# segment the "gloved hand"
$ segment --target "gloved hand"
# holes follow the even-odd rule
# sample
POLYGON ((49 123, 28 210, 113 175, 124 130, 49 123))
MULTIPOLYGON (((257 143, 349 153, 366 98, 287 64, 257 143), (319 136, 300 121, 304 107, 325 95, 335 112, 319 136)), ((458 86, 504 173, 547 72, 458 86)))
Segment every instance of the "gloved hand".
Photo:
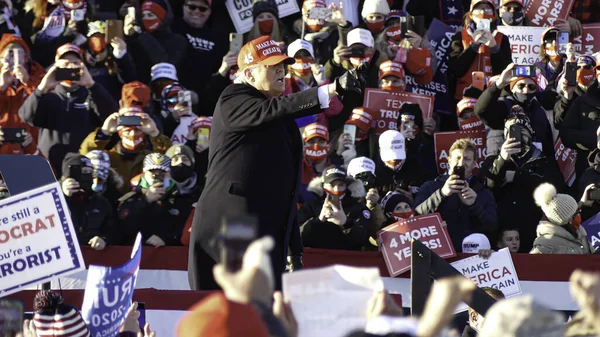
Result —
POLYGON ((287 272, 291 272, 301 270, 304 268, 302 258, 302 256, 287 256, 287 261, 286 270, 287 272))
POLYGON ((366 86, 366 78, 365 73, 367 68, 366 65, 360 65, 358 68, 350 70, 340 77, 336 78, 335 82, 336 86, 336 91, 338 95, 343 97, 347 93, 352 93, 362 95, 364 87, 366 86))

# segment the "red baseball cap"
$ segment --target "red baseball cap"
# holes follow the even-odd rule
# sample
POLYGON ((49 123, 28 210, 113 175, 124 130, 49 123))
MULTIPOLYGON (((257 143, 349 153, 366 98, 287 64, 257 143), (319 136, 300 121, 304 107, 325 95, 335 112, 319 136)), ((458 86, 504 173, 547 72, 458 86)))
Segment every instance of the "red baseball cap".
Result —
POLYGON ((61 57, 68 53, 73 53, 77 54, 80 59, 82 59, 82 53, 80 47, 74 44, 70 43, 66 43, 59 47, 56 51, 55 61, 59 60, 61 57))
POLYGON ((400 78, 403 79, 405 78, 405 72, 403 67, 401 63, 395 62, 391 60, 387 60, 382 63, 381 64, 379 68, 379 79, 392 75, 400 78))
POLYGON ((282 51, 275 41, 268 36, 263 36, 248 42, 242 47, 238 56, 238 61, 239 71, 243 71, 248 66, 259 64, 269 66, 276 65, 283 62, 288 65, 295 63, 295 59, 282 53, 282 51))
POLYGON ((323 125, 317 123, 313 123, 306 126, 303 133, 303 138, 304 142, 306 142, 314 138, 319 137, 323 138, 327 141, 329 141, 329 132, 327 128, 323 125))

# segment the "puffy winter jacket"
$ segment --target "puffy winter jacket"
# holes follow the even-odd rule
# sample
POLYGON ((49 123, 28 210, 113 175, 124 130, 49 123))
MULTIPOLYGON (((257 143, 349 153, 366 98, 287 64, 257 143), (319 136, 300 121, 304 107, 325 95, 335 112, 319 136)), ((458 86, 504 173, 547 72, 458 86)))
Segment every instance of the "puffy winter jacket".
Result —
POLYGON ((548 221, 540 221, 540 222, 537 228, 537 237, 534 242, 533 248, 530 253, 533 254, 593 254, 593 249, 590 247, 585 229, 581 226, 576 230, 577 237, 570 233, 564 226, 556 225, 548 221))

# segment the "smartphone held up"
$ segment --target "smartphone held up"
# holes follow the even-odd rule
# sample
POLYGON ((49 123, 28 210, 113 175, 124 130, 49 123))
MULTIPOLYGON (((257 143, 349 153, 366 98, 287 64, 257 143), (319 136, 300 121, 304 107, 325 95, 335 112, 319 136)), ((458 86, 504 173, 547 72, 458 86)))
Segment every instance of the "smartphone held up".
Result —
POLYGON ((242 269, 244 255, 249 245, 257 238, 258 232, 258 217, 247 215, 249 216, 236 216, 223 218, 221 230, 221 263, 225 264, 225 269, 229 272, 233 273, 242 269))

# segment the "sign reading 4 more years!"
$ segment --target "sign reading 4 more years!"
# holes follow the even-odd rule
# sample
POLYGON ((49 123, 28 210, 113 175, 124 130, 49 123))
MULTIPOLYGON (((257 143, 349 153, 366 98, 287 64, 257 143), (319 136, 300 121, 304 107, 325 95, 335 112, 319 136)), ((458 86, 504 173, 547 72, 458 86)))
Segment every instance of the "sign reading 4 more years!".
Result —
POLYGON ((68 275, 86 269, 65 199, 59 183, 53 183, 0 201, 0 297, 22 290, 27 286, 45 282, 55 277, 68 275))

